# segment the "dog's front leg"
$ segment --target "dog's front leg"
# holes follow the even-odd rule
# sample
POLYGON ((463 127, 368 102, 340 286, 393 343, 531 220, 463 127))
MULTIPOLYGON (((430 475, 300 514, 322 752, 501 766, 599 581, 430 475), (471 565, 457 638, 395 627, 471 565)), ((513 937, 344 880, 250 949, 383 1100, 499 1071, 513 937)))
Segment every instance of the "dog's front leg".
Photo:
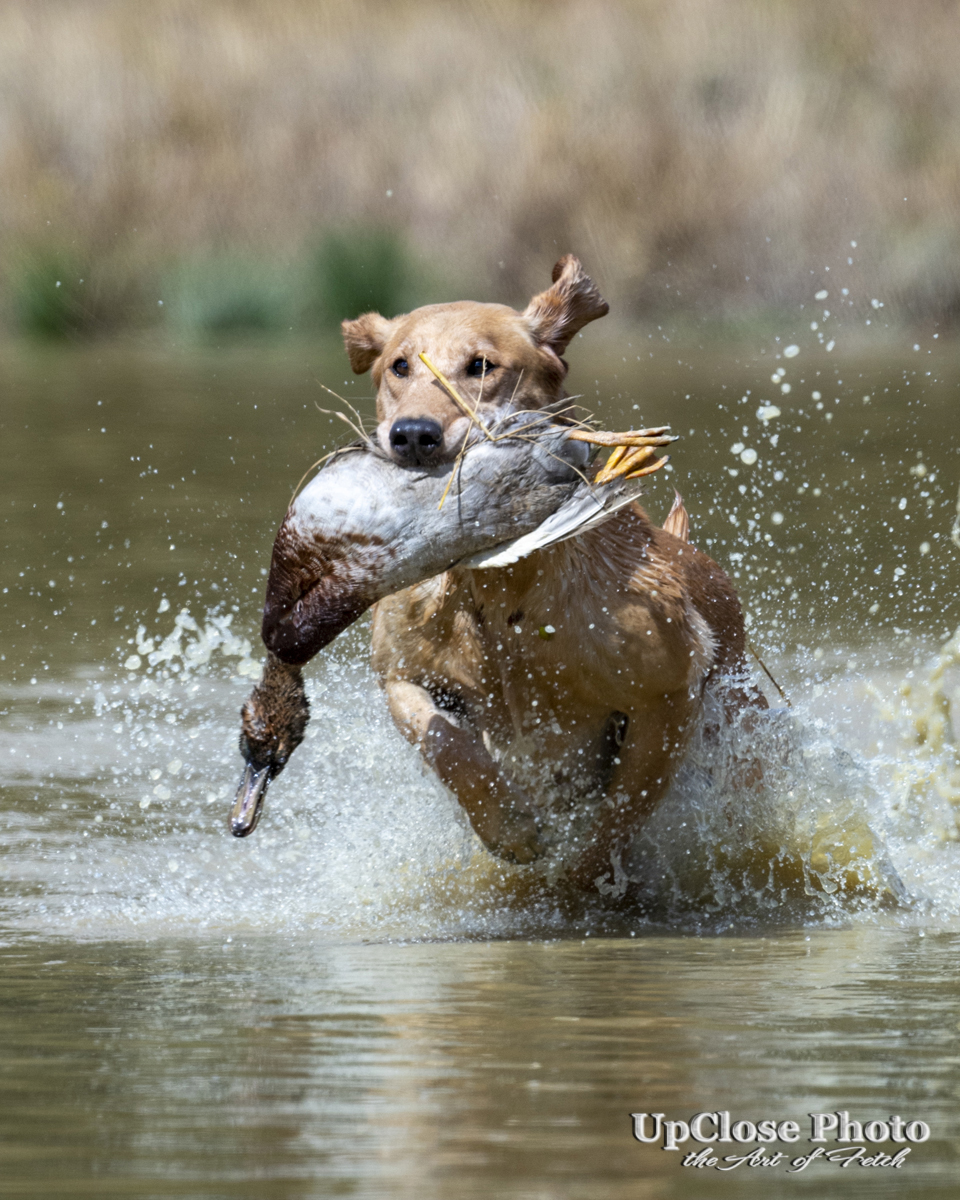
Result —
POLYGON ((523 793, 505 777, 478 737, 453 713, 440 708, 426 689, 411 682, 394 680, 384 684, 391 715, 399 729, 419 750, 447 787, 451 789, 466 812, 472 827, 488 850, 500 857, 520 864, 532 862, 544 852, 536 824, 523 793))

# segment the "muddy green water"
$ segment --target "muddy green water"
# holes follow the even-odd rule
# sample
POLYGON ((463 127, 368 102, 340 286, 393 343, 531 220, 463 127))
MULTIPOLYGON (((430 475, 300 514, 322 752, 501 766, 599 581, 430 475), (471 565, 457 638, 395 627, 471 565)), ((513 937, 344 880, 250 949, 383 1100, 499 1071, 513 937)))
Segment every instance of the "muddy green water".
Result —
MULTIPOLYGON (((273 791, 259 832, 243 843, 229 837, 225 819, 238 773, 235 715, 257 669, 259 606, 272 537, 294 484, 345 433, 322 382, 370 413, 369 381, 351 379, 335 346, 280 343, 209 348, 7 346, 0 351, 3 565, 0 596, 0 1196, 584 1198, 957 1195, 960 1106, 960 773, 954 748, 960 653, 945 645, 960 624, 960 552, 951 540, 960 476, 960 348, 925 334, 826 347, 789 330, 735 345, 643 336, 573 346, 571 385, 608 428, 669 421, 680 434, 671 476, 651 484, 648 509, 662 517, 677 485, 690 507, 695 539, 738 579, 758 650, 793 702, 763 735, 790 749, 761 803, 741 809, 733 836, 705 767, 694 762, 651 826, 636 859, 651 881, 646 913, 560 912, 530 889, 522 871, 493 865, 390 723, 366 661, 363 621, 311 667, 312 733, 273 791), (631 1112, 664 1113, 671 1121, 718 1109, 738 1120, 796 1121, 802 1132, 773 1167, 682 1167, 692 1139, 675 1154, 633 1139, 631 1112), (809 1113, 839 1110, 863 1123, 898 1116, 930 1126, 899 1168, 819 1161, 791 1174, 788 1160, 811 1151, 809 1113)), ((869 1155, 904 1148, 890 1141, 864 1144, 869 1155)))

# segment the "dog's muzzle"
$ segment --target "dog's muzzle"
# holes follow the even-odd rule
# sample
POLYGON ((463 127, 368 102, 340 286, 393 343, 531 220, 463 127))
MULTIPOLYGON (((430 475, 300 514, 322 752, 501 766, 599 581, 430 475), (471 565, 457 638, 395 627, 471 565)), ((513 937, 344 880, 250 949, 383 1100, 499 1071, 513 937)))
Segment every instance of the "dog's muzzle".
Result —
POLYGON ((443 430, 438 422, 430 418, 399 418, 391 427, 389 437, 391 453, 397 462, 404 466, 415 465, 427 465, 435 461, 442 448, 443 442, 443 430))

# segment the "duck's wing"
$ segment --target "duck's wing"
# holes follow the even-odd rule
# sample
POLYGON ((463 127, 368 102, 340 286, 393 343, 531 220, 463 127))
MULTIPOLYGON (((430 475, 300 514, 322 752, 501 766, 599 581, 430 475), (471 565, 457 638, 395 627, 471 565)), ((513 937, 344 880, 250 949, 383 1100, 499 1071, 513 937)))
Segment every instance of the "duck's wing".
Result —
POLYGON ((456 565, 473 569, 488 569, 511 565, 535 552, 584 533, 602 524, 623 508, 637 500, 642 491, 642 483, 622 480, 614 484, 598 487, 583 482, 565 503, 531 532, 463 559, 456 565))

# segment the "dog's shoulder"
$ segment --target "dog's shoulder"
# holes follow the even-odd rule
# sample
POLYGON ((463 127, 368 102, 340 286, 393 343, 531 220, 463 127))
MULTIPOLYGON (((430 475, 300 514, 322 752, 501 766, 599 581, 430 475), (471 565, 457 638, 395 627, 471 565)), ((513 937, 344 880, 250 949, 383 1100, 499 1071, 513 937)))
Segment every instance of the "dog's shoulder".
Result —
POLYGON ((727 573, 708 555, 689 542, 684 541, 669 532, 660 530, 657 540, 659 553, 674 562, 681 578, 684 594, 695 611, 706 621, 716 642, 716 660, 718 665, 740 665, 745 651, 744 617, 737 592, 727 573))
POLYGON ((477 609, 469 588, 452 572, 447 572, 378 601, 373 610, 372 659, 374 668, 382 678, 435 679, 448 681, 466 689, 476 686, 480 678, 483 655, 481 644, 482 611, 477 609))

